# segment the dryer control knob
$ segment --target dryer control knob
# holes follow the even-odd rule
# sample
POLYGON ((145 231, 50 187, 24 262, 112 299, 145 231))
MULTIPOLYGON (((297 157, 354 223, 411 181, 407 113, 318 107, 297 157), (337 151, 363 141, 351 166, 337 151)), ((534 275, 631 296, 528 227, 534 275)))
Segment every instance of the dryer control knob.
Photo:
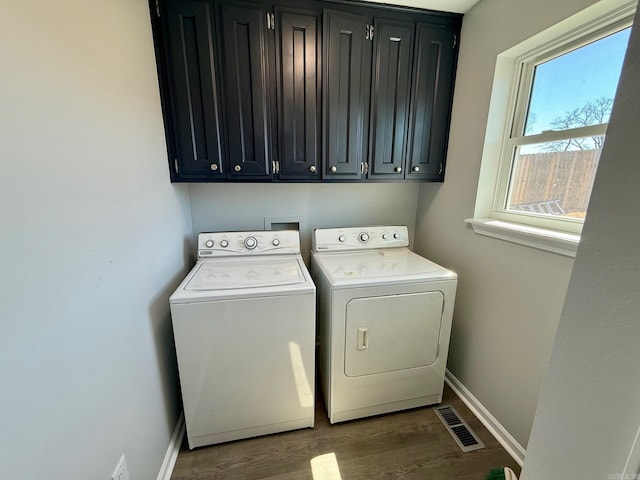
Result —
POLYGON ((209 239, 205 242, 205 246, 208 248, 212 248, 214 245, 214 241, 209 239))
POLYGON ((227 240, 222 240, 220 244, 224 248, 228 247, 229 243, 227 240))
POLYGON ((345 237, 344 235, 340 235, 338 239, 340 242, 344 242, 345 241, 345 237))
POLYGON ((359 236, 359 240, 364 243, 365 243, 369 240, 369 236, 366 232, 362 232, 359 236))
POLYGON ((244 244, 247 249, 252 250, 256 248, 257 244, 258 243, 256 238, 252 236, 250 236, 245 239, 244 244))

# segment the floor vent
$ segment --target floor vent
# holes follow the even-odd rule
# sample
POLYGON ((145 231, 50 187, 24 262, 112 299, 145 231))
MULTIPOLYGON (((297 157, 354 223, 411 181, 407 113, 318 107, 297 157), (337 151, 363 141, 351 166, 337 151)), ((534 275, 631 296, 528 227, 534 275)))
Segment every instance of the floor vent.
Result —
POLYGON ((454 408, 448 405, 443 405, 438 407, 434 408, 435 413, 440 419, 464 453, 486 447, 479 439, 454 408))

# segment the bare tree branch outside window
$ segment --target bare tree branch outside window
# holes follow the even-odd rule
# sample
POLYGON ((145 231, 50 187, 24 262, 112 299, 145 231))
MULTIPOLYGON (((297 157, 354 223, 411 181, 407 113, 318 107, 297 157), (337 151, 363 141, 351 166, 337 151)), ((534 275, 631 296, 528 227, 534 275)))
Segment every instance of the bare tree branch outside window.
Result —
MULTIPOLYGON (((553 130, 564 130, 600 124, 608 122, 613 103, 613 99, 608 97, 601 97, 582 106, 566 112, 564 116, 555 118, 550 124, 553 130)), ((605 136, 603 135, 596 135, 591 137, 575 138, 549 143, 545 146, 545 150, 550 151, 598 150, 602 148, 605 136)))

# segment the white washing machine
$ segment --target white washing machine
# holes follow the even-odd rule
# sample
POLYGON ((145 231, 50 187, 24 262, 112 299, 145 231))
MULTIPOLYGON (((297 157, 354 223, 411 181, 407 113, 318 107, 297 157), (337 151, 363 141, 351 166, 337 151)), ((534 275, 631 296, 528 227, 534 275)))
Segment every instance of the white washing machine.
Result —
POLYGON ((319 366, 321 384, 330 422, 333 423, 441 402, 457 280, 456 274, 410 251, 407 226, 315 229, 312 243, 311 272, 317 287, 318 310, 319 366))
POLYGON ((315 308, 315 286, 301 257, 298 231, 200 233, 198 240, 198 262, 170 298, 170 303, 189 448, 255 436, 314 426, 315 308))

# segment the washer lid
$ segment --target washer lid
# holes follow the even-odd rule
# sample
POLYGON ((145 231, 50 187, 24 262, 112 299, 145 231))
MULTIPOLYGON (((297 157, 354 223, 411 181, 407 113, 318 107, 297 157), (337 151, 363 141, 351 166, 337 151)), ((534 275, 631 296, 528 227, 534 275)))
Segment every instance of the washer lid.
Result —
POLYGON ((315 286, 307 269, 300 255, 286 257, 275 256, 271 257, 242 257, 199 260, 170 297, 170 304, 195 303, 222 300, 305 294, 315 294, 315 286))
POLYGON ((314 254, 314 259, 333 287, 352 287, 358 285, 370 285, 414 282, 443 279, 457 279, 457 274, 405 248, 379 250, 329 254, 314 254))
POLYGON ((266 258, 256 259, 238 258, 201 262, 184 288, 188 291, 203 291, 288 285, 302 283, 306 281, 298 262, 295 258, 266 258))

